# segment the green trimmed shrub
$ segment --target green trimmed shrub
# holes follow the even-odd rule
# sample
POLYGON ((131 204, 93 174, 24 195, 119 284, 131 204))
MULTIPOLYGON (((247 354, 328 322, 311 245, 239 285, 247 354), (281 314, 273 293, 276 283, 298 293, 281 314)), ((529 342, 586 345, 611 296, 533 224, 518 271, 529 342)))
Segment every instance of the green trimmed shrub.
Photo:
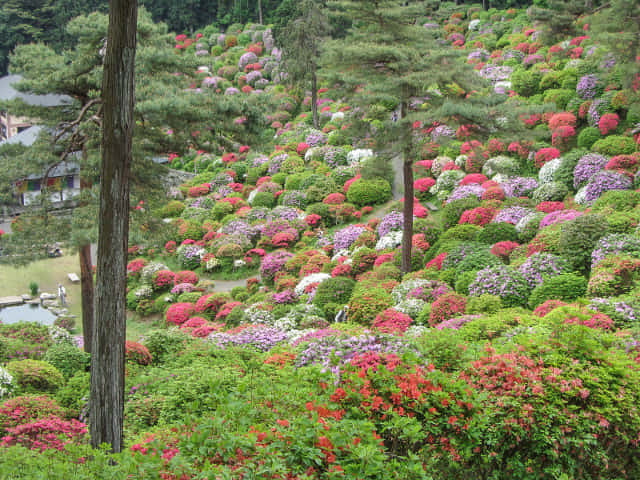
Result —
POLYGON ((598 128, 592 127, 586 127, 579 133, 577 139, 577 143, 578 147, 589 150, 598 140, 602 139, 602 136, 598 128))
POLYGON ((64 383, 64 378, 61 372, 47 361, 29 360, 12 361, 6 364, 6 369, 13 377, 15 385, 18 386, 20 393, 33 393, 46 392, 55 393, 64 383))
POLYGON ((587 281, 583 276, 572 273, 568 273, 545 279, 545 281, 534 289, 529 298, 529 306, 533 309, 548 300, 554 299, 555 300, 569 301, 574 300, 585 295, 587 288, 587 281))
POLYGON ((355 286, 355 281, 349 278, 343 277, 334 277, 321 282, 317 289, 312 303, 324 311, 327 315, 330 313, 325 310, 325 306, 330 303, 333 303, 339 305, 343 305, 349 302, 355 286))
POLYGON ((480 206, 480 201, 476 198, 469 197, 463 199, 455 200, 447 204, 442 211, 442 219, 444 228, 449 229, 457 225, 464 211, 480 206))
POLYGON ((90 363, 90 355, 74 346, 66 343, 55 344, 49 348, 43 359, 56 368, 62 373, 65 379, 68 379, 79 372, 85 372, 89 369, 90 363))
POLYGON ((559 243, 560 254, 567 259, 571 268, 576 271, 587 272, 590 270, 591 260, 591 254, 598 240, 608 233, 607 218, 599 214, 588 214, 576 218, 563 224, 562 223, 559 243))
POLYGON ((507 241, 511 241, 518 242, 518 233, 514 225, 504 222, 499 222, 497 223, 491 223, 485 226, 478 234, 476 238, 477 241, 492 245, 498 242, 507 241))
POLYGON ((356 291, 351 298, 349 302, 348 321, 368 326, 372 325, 375 318, 379 313, 393 305, 393 301, 391 295, 381 288, 374 288, 363 291, 356 291))
POLYGON ((597 212, 605 211, 610 209, 619 212, 624 212, 632 210, 638 205, 640 204, 640 192, 635 191, 609 190, 593 202, 592 211, 597 212))
POLYGON ((368 180, 358 179, 352 183, 347 193, 347 199, 349 203, 352 203, 358 206, 373 205, 384 203, 391 198, 391 187, 388 181, 381 178, 368 180))
POLYGON ((488 294, 484 294, 476 297, 469 297, 467 305, 467 314, 493 314, 498 312, 502 307, 502 302, 499 296, 488 294))
POLYGON ((276 201, 275 197, 272 193, 268 192, 258 192, 253 199, 252 207, 259 207, 274 208, 276 201))
POLYGON ((598 153, 609 156, 614 156, 626 154, 633 154, 636 150, 636 145, 634 139, 630 137, 618 135, 610 135, 595 142, 592 147, 592 150, 598 153))

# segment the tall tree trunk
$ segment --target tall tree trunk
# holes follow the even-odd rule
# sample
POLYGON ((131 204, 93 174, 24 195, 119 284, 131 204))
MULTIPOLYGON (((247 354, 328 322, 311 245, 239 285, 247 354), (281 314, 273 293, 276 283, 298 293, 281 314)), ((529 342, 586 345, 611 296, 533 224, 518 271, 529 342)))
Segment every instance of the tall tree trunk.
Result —
POLYGON ((82 317, 84 349, 87 353, 91 353, 94 312, 94 290, 92 266, 91 255, 91 244, 87 243, 79 247, 80 274, 81 280, 82 317))
MULTIPOLYGON (((413 166, 410 143, 411 139, 409 132, 409 138, 405 139, 405 144, 402 151, 403 163, 404 196, 403 217, 403 230, 401 260, 401 269, 403 273, 409 273, 412 269, 411 255, 412 249, 413 225, 413 200, 414 196, 413 175, 413 166)), ((407 116, 407 102, 402 101, 401 105, 400 118, 403 119, 407 116)))
POLYGON ((103 443, 109 443, 113 452, 121 451, 123 444, 124 376, 126 317, 126 261, 128 244, 130 173, 132 150, 134 95, 134 73, 136 44, 137 0, 109 0, 110 12, 102 90, 104 118, 102 128, 102 152, 98 256, 95 310, 96 315, 92 343, 90 403, 90 422, 91 444, 95 447, 103 443))
POLYGON ((258 6, 259 24, 262 25, 263 23, 263 17, 261 0, 258 0, 258 6))
POLYGON ((312 73, 312 91, 311 95, 312 111, 312 115, 313 125, 315 129, 319 128, 318 108, 317 103, 317 78, 315 70, 312 73))
POLYGON ((490 8, 489 4, 489 0, 482 0, 483 8, 485 11, 489 9, 490 8))

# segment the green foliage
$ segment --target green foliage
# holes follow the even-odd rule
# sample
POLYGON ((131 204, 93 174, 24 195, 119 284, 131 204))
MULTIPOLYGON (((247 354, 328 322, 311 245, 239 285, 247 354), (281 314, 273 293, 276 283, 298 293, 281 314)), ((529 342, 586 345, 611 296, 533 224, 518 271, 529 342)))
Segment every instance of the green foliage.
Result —
POLYGON ((606 218, 599 214, 590 214, 578 217, 571 221, 562 224, 559 242, 560 253, 567 259, 572 269, 579 271, 588 272, 591 264, 591 254, 598 240, 608 233, 606 218))
POLYGON ((511 76, 512 87, 518 94, 525 97, 529 97, 537 93, 539 88, 540 82, 542 78, 542 73, 531 70, 516 69, 511 76))
POLYGON ((597 212, 605 212, 611 210, 618 212, 627 212, 633 210, 636 206, 640 204, 640 192, 634 191, 611 190, 606 192, 595 201, 592 206, 592 211, 597 212))
POLYGON ((90 372, 79 371, 70 378, 67 379, 66 384, 57 391, 55 398, 62 407, 66 408, 73 417, 79 417, 82 410, 87 403, 89 397, 90 377, 90 372))
POLYGON ((347 198, 348 202, 359 206, 374 205, 384 203, 391 198, 391 187, 388 181, 381 178, 377 178, 371 180, 359 179, 352 183, 347 193, 347 198))
POLYGON ((388 308, 393 304, 392 299, 390 294, 381 288, 370 288, 372 289, 355 290, 349 302, 349 306, 348 317, 349 321, 368 326, 371 326, 377 314, 388 308))
POLYGON ((534 289, 529 298, 529 306, 533 309, 548 300, 553 299, 565 301, 571 301, 585 295, 587 288, 587 281, 583 276, 571 273, 557 275, 558 276, 545 279, 543 283, 539 285, 534 289))
POLYGON ((455 200, 448 203, 442 210, 442 219, 444 228, 448 229, 458 224, 460 218, 466 209, 467 210, 472 209, 480 205, 480 201, 475 198, 467 198, 455 200))
POLYGON ((144 345, 148 349, 152 356, 154 364, 161 364, 166 362, 170 357, 179 353, 191 342, 191 337, 187 334, 178 330, 156 330, 145 334, 144 345))
POLYGON ((323 310, 329 315, 325 307, 331 303, 341 305, 348 303, 356 283, 352 279, 344 277, 334 277, 321 282, 316 291, 313 301, 313 303, 323 310))
POLYGON ((59 343, 50 347, 44 357, 44 360, 58 369, 63 375, 66 380, 78 373, 87 371, 90 365, 90 355, 74 346, 66 343, 59 343))
POLYGON ((496 314, 502 307, 502 302, 499 296, 488 294, 484 294, 476 297, 469 297, 466 309, 468 314, 496 314))
POLYGON ((592 150, 599 153, 609 156, 613 156, 627 154, 632 154, 636 149, 636 145, 634 139, 630 137, 618 135, 610 135, 597 141, 592 146, 592 150))
POLYGON ((252 207, 259 207, 274 208, 276 200, 273 194, 269 192, 258 192, 255 196, 253 200, 252 207))
POLYGON ((588 150, 592 148, 595 143, 602 138, 602 136, 598 128, 592 127, 585 127, 578 135, 577 139, 577 143, 578 147, 588 150))
POLYGON ((8 362, 5 369, 12 375, 20 393, 30 393, 49 392, 53 393, 59 389, 64 383, 64 379, 62 373, 52 365, 46 362, 37 360, 21 360, 8 362))
POLYGON ((514 225, 504 222, 500 222, 498 223, 491 223, 485 226, 479 233, 476 238, 477 241, 492 245, 498 242, 507 241, 511 241, 518 242, 518 233, 516 230, 514 225))

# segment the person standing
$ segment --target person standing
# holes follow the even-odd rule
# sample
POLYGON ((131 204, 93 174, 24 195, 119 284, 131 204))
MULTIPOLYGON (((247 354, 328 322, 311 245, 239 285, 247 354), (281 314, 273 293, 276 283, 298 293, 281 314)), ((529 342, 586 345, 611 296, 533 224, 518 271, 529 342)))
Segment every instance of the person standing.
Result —
POLYGON ((61 284, 59 284, 58 287, 58 294, 61 306, 66 306, 66 291, 65 287, 61 284))

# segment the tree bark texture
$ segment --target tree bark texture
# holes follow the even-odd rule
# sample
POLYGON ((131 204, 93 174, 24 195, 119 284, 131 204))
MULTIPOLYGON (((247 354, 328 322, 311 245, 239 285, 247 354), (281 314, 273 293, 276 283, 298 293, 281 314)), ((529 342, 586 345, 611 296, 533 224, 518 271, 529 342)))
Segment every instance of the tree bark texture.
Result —
POLYGON ((312 89, 311 95, 312 111, 312 115, 313 125, 315 129, 319 128, 318 108, 317 101, 317 95, 318 91, 317 86, 317 77, 315 71, 312 74, 312 85, 311 89, 312 89))
MULTIPOLYGON (((401 260, 401 269, 403 273, 409 273, 412 269, 411 255, 412 251, 413 223, 413 201, 414 195, 413 164, 411 155, 410 138, 406 139, 402 154, 403 160, 404 201, 403 212, 403 230, 401 260)), ((407 103, 402 101, 400 114, 401 118, 405 118, 407 114, 407 103)))
POLYGON ((81 281, 82 313, 83 335, 84 345, 84 349, 87 353, 91 353, 94 312, 94 290, 90 243, 79 246, 80 275, 81 281))
POLYGON ((263 23, 263 17, 261 0, 258 0, 258 8, 259 20, 259 24, 262 25, 263 23))
POLYGON ((103 443, 109 443, 113 452, 121 451, 123 444, 124 377, 126 319, 126 265, 128 242, 129 204, 129 183, 132 149, 134 94, 134 74, 136 43, 137 0, 109 0, 109 22, 102 88, 103 109, 100 208, 97 275, 95 305, 95 322, 92 343, 90 403, 90 423, 91 445, 97 446, 103 443))

